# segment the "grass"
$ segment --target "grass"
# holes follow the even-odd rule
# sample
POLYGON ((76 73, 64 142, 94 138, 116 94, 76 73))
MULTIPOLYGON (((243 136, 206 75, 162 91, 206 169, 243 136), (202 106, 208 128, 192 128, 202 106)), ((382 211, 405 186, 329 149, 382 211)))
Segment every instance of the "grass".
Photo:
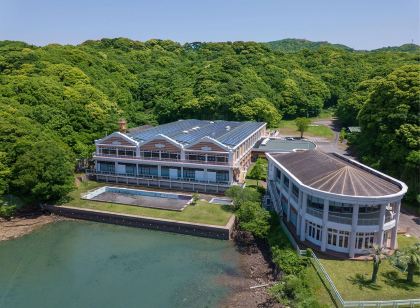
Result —
MULTIPOLYGON (((306 132, 304 132, 304 136, 315 137, 322 137, 330 139, 334 137, 334 133, 333 132, 329 127, 321 125, 317 125, 319 126, 309 126, 306 132)), ((300 136, 300 132, 298 131, 297 130, 294 120, 282 120, 279 126, 279 130, 282 135, 295 136, 300 136)), ((314 120, 313 118, 312 121, 314 120)))
POLYGON ((306 270, 306 274, 305 276, 307 280, 309 287, 310 285, 314 295, 319 303, 328 307, 336 307, 330 295, 327 290, 322 281, 319 277, 314 267, 312 266, 308 266, 306 270))
MULTIPOLYGON (((405 282, 406 274, 401 272, 390 264, 389 260, 383 260, 380 266, 377 283, 373 284, 370 281, 372 270, 372 261, 333 260, 327 259, 320 259, 325 268, 331 277, 344 300, 381 300, 404 299, 420 298, 420 278, 418 274, 415 277, 413 285, 405 282)), ((413 244, 418 240, 412 237, 399 236, 398 238, 400 249, 413 244)))
POLYGON ((225 226, 233 212, 229 206, 225 205, 210 204, 206 201, 198 201, 196 206, 187 206, 182 212, 148 208, 119 204, 93 201, 80 199, 80 194, 101 186, 105 186, 105 184, 91 181, 87 181, 80 184, 77 190, 74 191, 69 194, 70 201, 62 205, 82 208, 135 215, 157 218, 168 219, 181 221, 225 226))

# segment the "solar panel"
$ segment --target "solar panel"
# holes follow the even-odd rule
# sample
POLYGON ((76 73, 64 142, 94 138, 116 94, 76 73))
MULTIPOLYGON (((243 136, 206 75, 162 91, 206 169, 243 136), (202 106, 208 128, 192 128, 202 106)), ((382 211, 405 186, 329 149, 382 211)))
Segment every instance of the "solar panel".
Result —
POLYGON ((159 134, 165 135, 181 143, 186 144, 194 143, 204 137, 207 136, 217 140, 222 143, 230 146, 234 146, 242 142, 247 137, 264 123, 258 122, 240 122, 219 120, 217 121, 210 121, 190 119, 188 120, 182 120, 157 126, 146 130, 130 134, 131 137, 138 141, 147 141, 159 134))

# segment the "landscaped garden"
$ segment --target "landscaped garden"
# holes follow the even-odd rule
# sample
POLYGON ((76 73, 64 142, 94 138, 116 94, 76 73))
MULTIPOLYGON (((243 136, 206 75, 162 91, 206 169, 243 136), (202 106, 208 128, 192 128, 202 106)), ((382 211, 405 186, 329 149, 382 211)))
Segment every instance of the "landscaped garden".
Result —
POLYGON ((78 188, 69 194, 69 201, 63 205, 67 206, 118 213, 166 219, 181 221, 225 226, 232 214, 232 210, 230 206, 224 205, 213 204, 203 200, 199 200, 196 205, 188 205, 182 212, 158 209, 148 208, 138 206, 110 203, 86 200, 80 198, 80 195, 88 191, 105 185, 105 184, 92 181, 84 181, 79 184, 78 188))
MULTIPOLYGON (((406 281, 407 273, 403 273, 397 268, 393 266, 389 260, 383 259, 379 267, 379 271, 376 283, 372 283, 371 280, 373 265, 373 260, 360 261, 344 260, 335 260, 320 258, 321 262, 333 281, 335 285, 345 301, 374 300, 384 300, 411 299, 420 298, 420 275, 418 271, 414 276, 414 282, 410 283, 406 281)), ((415 244, 419 240, 413 237, 406 237, 402 235, 398 236, 399 243, 399 248, 402 249, 415 244)))
MULTIPOLYGON (((307 129, 304 133, 304 136, 309 137, 316 137, 333 138, 334 134, 332 130, 328 127, 323 125, 311 124, 310 124, 307 129)), ((281 120, 279 127, 279 130, 282 135, 293 136, 300 136, 300 132, 298 131, 294 120, 281 120)))

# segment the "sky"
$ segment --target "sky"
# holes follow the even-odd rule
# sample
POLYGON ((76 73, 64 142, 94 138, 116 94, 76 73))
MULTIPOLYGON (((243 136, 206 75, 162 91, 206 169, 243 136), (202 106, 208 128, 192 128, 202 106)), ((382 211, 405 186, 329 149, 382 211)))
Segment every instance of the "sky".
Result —
POLYGON ((122 37, 143 41, 154 38, 159 39, 169 39, 183 43, 199 41, 251 41, 264 42, 289 38, 296 38, 344 44, 356 49, 372 49, 388 46, 394 46, 413 42, 419 45, 420 37, 420 0, 276 0, 153 0, 147 1, 135 0, 0 0, 0 40, 18 40, 37 45, 46 45, 51 43, 70 44, 78 44, 90 39, 122 37))

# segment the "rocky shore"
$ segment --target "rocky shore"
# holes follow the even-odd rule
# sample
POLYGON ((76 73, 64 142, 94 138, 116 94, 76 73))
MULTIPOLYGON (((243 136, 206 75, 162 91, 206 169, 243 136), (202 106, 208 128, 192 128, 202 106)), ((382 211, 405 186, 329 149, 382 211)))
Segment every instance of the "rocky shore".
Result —
POLYGON ((34 214, 21 216, 12 218, 11 220, 6 220, 0 217, 0 241, 10 240, 27 234, 47 224, 67 219, 59 216, 51 215, 46 215, 42 213, 36 213, 34 214))
POLYGON ((269 247, 263 242, 256 241, 249 233, 237 232, 234 236, 235 245, 241 256, 240 259, 241 271, 238 275, 226 277, 223 279, 226 286, 233 290, 228 296, 225 301, 221 303, 221 307, 281 307, 268 293, 268 288, 277 281, 277 277, 274 266, 271 261, 269 247))

